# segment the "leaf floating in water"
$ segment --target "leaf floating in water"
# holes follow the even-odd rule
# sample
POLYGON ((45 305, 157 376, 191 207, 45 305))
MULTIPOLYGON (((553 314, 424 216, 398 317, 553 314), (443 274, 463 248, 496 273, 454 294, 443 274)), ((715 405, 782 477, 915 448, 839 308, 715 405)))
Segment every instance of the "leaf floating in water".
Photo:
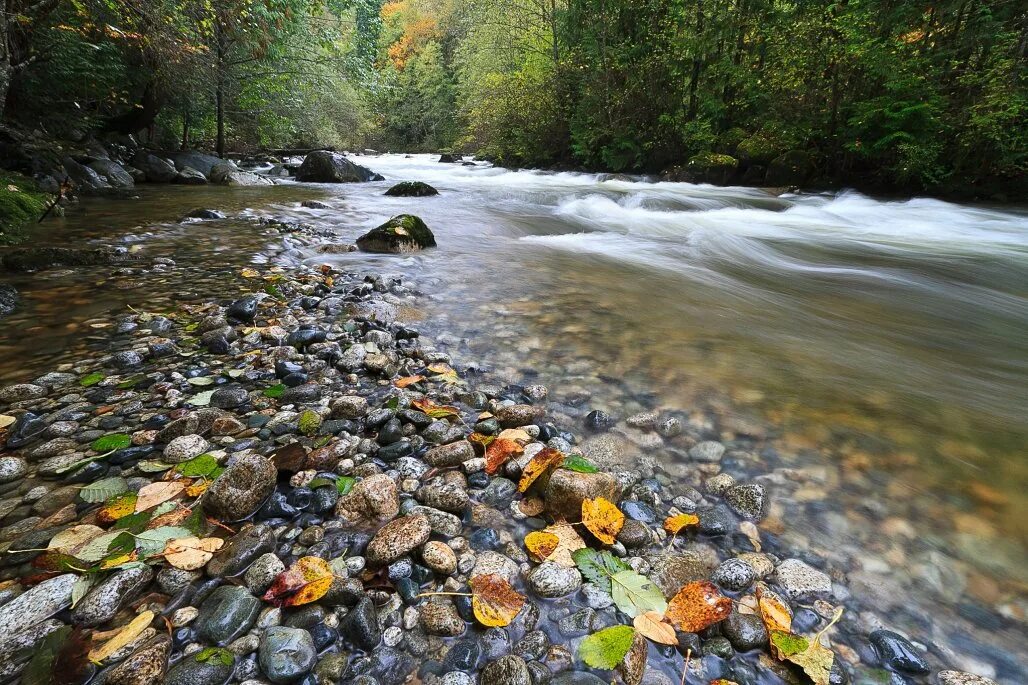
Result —
POLYGON ((208 390, 198 393, 187 400, 186 401, 187 404, 194 406, 202 407, 209 406, 212 397, 216 390, 208 390))
POLYGON ((632 646, 636 631, 630 626, 619 625, 606 628, 584 638, 579 646, 578 653, 583 662, 590 667, 607 670, 613 670, 620 664, 632 646))
MULTIPOLYGON (((791 633, 792 613, 787 603, 776 593, 769 588, 764 582, 757 583, 756 594, 760 615, 769 635, 775 631, 791 633)), ((779 659, 783 658, 772 642, 772 650, 779 659)))
POLYGON ((685 632, 698 632, 728 617, 732 609, 732 600, 722 595, 716 586, 707 581, 696 581, 684 585, 671 600, 668 606, 666 616, 676 628, 685 632))
POLYGON ((229 667, 234 664, 235 658, 232 652, 225 648, 213 647, 208 647, 195 654, 195 662, 202 663, 220 664, 224 666, 229 667))
POLYGON ((664 530, 673 535, 677 535, 681 530, 689 526, 698 525, 699 521, 699 517, 693 514, 684 513, 666 518, 663 524, 664 530))
POLYGON ((287 570, 279 574, 262 598, 277 607, 286 607, 297 606, 317 601, 327 593, 334 579, 334 574, 328 562, 321 558, 309 556, 300 558, 287 570))
POLYGON ((336 485, 338 493, 341 496, 348 494, 357 481, 354 477, 342 476, 336 480, 336 485))
POLYGON ((658 612, 652 611, 637 615, 633 620, 633 624, 638 633, 651 640, 657 643, 667 645, 678 645, 678 640, 674 628, 664 621, 663 615, 658 612))
POLYGON ((625 520, 624 514, 614 504, 602 497, 592 499, 584 499, 582 503, 582 520, 586 528, 599 540, 605 544, 612 545, 616 541, 616 537, 623 527, 625 520))
POLYGON ((615 604, 622 612, 631 617, 651 611, 662 613, 667 609, 668 605, 661 592, 649 579, 633 570, 625 570, 614 574, 611 578, 611 594, 615 604))
POLYGON ((565 522, 559 522, 548 527, 541 532, 555 537, 557 541, 556 547, 542 560, 553 562, 568 568, 572 568, 576 565, 572 555, 576 551, 586 547, 585 542, 572 525, 565 522))
POLYGON ((420 375, 413 375, 397 379, 394 383, 395 386, 399 388, 405 388, 414 384, 425 380, 425 377, 420 375))
POLYGON ((476 575, 469 580, 472 591, 472 606, 475 617, 483 625, 489 627, 504 627, 510 624, 521 610, 525 602, 525 597, 516 592, 512 586, 503 578, 497 574, 476 575))
POLYGON ((174 467, 175 472, 180 475, 187 478, 210 477, 213 472, 220 467, 216 458, 210 454, 202 454, 185 462, 180 463, 174 467))

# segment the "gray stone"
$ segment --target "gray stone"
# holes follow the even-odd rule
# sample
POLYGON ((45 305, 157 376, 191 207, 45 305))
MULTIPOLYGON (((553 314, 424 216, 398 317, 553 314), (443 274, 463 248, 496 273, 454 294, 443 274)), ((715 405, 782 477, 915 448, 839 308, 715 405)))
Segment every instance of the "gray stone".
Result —
POLYGON ((582 576, 576 568, 567 568, 553 562, 544 562, 529 573, 527 580, 530 587, 538 596, 546 598, 554 598, 563 597, 577 590, 582 585, 582 576))
POLYGON ((258 653, 259 663, 264 674, 274 683, 288 683, 299 679, 313 668, 317 660, 315 645, 309 632, 303 629, 277 626, 269 628, 262 637, 258 653))
POLYGON ((482 575, 496 574, 510 582, 514 581, 518 575, 519 571, 518 565, 514 561, 503 555, 497 552, 491 551, 483 551, 478 553, 475 561, 475 565, 470 574, 471 577, 482 575))
POLYGON ((422 559, 426 566, 435 572, 444 575, 451 575, 456 571, 457 565, 457 560, 456 555, 452 549, 444 543, 437 541, 430 541, 424 544, 422 551, 422 559))
POLYGON ((260 600, 252 595, 244 587, 234 586, 219 586, 201 603, 199 615, 194 623, 198 636, 210 643, 221 645, 227 644, 248 631, 255 623, 262 607, 260 600))
POLYGON ((245 582, 252 593, 258 596, 263 595, 271 585, 277 575, 285 571, 285 565, 276 554, 270 552, 262 555, 255 560, 245 574, 245 582))
POLYGON ((194 654, 183 658, 168 671, 166 679, 166 685, 224 685, 233 674, 234 664, 226 664, 219 658, 211 658, 199 663, 196 659, 194 654))
POLYGON ((430 466, 441 468, 457 466, 470 459, 475 458, 475 453, 473 445, 464 439, 456 442, 438 446, 430 449, 425 455, 424 459, 430 466))
POLYGON ((163 462, 175 464, 184 462, 205 453, 210 449, 210 445, 206 439, 199 435, 193 434, 175 438, 166 446, 163 452, 163 462))
POLYGON ((998 685, 995 681, 989 678, 965 672, 953 670, 938 671, 937 677, 939 685, 998 685))
POLYGON ((734 511, 744 518, 755 521, 760 520, 765 515, 765 506, 766 492, 764 487, 759 484, 742 484, 728 488, 724 493, 725 500, 734 511))
POLYGON ((543 417, 544 413, 543 408, 525 404, 515 404, 499 407, 494 413, 496 418, 504 428, 510 428, 518 427, 534 423, 543 417))
POLYGON ((470 504, 470 499, 467 491, 461 484, 443 482, 436 480, 421 487, 416 493, 416 499, 425 505, 433 508, 458 514, 463 514, 470 504))
POLYGON ((241 406, 246 403, 248 396, 246 389, 239 385, 233 384, 221 387, 214 391, 210 401, 211 406, 223 409, 234 409, 241 406))
POLYGON ((158 157, 151 153, 144 150, 140 150, 132 157, 132 166, 143 172, 147 181, 153 183, 169 183, 174 180, 178 173, 174 166, 167 161, 158 157))
POLYGON ((399 511, 399 500, 396 485, 393 479, 385 474, 376 474, 362 479, 355 484, 349 493, 338 500, 336 507, 337 515, 351 521, 356 521, 366 519, 390 519, 396 516, 399 511))
POLYGON ((420 623, 427 634, 447 637, 455 637, 461 635, 465 629, 465 622, 460 616, 452 602, 448 601, 431 601, 422 605, 419 609, 420 623))
POLYGON ((295 178, 299 182, 333 183, 365 182, 370 181, 382 180, 381 176, 364 167, 353 162, 341 154, 322 150, 309 153, 297 170, 295 178))
POLYGON ((742 591, 751 585, 756 578, 756 574, 752 566, 737 558, 731 558, 721 563, 714 571, 711 578, 712 582, 727 590, 734 591, 742 591))
POLYGON ((203 497, 204 513, 226 522, 238 521, 248 517, 256 511, 275 488, 277 476, 277 469, 271 461, 255 454, 238 454, 223 473, 212 483, 203 497))
POLYGON ((70 605, 72 592, 77 576, 73 574, 65 574, 44 581, 26 591, 6 604, 0 612, 0 644, 21 631, 47 619, 70 605))
POLYGON ((693 460, 708 463, 713 463, 720 462, 725 451, 724 445, 719 442, 713 441, 700 442, 689 450, 689 455, 693 460))
POLYGON ((78 603, 72 613, 72 620, 75 624, 88 627, 100 625, 112 619, 118 611, 138 596, 149 584, 154 576, 154 570, 149 566, 141 566, 118 571, 93 587, 78 603))
POLYGON ((661 555, 651 561, 651 570, 648 576, 660 589, 666 597, 672 597, 686 584, 694 581, 707 580, 710 576, 713 566, 693 552, 673 555, 661 555))
POLYGON ((160 634, 143 644, 124 661, 116 665, 104 673, 103 685, 157 685, 164 682, 172 640, 166 635, 160 634))
POLYGON ((8 456, 0 457, 0 483, 7 483, 15 481, 23 477, 28 471, 28 465, 26 461, 20 457, 8 456))
POLYGON ((266 553, 273 552, 276 548, 277 540, 274 532, 267 524, 259 524, 245 528, 229 539, 223 547, 218 551, 207 565, 206 570, 208 575, 212 577, 231 577, 243 573, 255 559, 266 553))
POLYGON ((737 610, 733 610, 731 614, 720 624, 722 635, 728 639, 737 651, 744 652, 764 647, 768 642, 768 634, 762 619, 756 615, 741 614, 737 610))
POLYGON ((788 559, 783 561, 776 567, 773 579, 791 599, 810 597, 831 592, 831 580, 828 575, 812 567, 798 559, 788 559))
POLYGON ((432 530, 427 517, 420 515, 409 515, 395 519, 384 526, 377 532, 367 547, 365 557, 370 565, 377 566, 387 564, 409 553, 426 542, 431 534, 432 530))
POLYGON ((9 385, 0 390, 0 403, 8 404, 38 399, 47 396, 47 389, 41 386, 27 383, 9 385))
POLYGON ((410 514, 424 516, 428 520, 432 533, 445 537, 455 537, 460 535, 463 529, 463 525, 460 518, 452 514, 429 507, 425 506, 416 506, 411 509, 410 514))

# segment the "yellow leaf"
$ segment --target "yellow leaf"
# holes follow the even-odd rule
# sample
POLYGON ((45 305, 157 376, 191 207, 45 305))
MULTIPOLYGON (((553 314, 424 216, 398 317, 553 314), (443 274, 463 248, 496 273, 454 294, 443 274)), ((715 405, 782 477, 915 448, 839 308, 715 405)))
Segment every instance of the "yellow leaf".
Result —
POLYGON ((529 554, 536 562, 543 562, 555 551, 560 543, 558 536, 553 533, 545 531, 532 531, 525 536, 524 543, 529 554))
POLYGON ((197 497, 203 494, 209 487, 212 481, 205 478, 201 478, 196 480, 185 488, 185 494, 189 497, 197 497))
POLYGON ((413 375, 405 377, 399 379, 394 382, 394 385, 399 388, 405 388, 411 385, 421 381, 425 380, 424 376, 418 375, 413 375))
POLYGON ((586 528, 600 541, 609 545, 614 544, 617 535, 622 529, 625 519, 624 515, 614 504, 602 497, 594 499, 585 499, 582 503, 582 521, 586 528))
POLYGON ((182 493, 186 486, 184 482, 155 482, 141 488, 138 492, 134 510, 137 513, 147 510, 164 502, 172 499, 182 493))
POLYGON ((692 514, 684 513, 678 515, 669 517, 665 519, 663 526, 666 531, 673 535, 677 535, 682 529, 699 523, 699 517, 692 514))
POLYGON ((497 439, 503 439, 512 440, 522 445, 527 444, 532 439, 527 432, 519 428, 511 428, 509 429, 503 429, 497 437, 497 439))
POLYGON ((557 537, 558 543, 556 547, 545 560, 553 562, 568 568, 576 567, 572 555, 574 551, 587 547, 585 542, 573 526, 565 522, 561 521, 545 528, 543 532, 551 534, 557 537))
POLYGON ((255 278, 259 278, 260 276, 259 272, 252 268, 246 267, 241 270, 241 276, 250 279, 255 278))
POLYGON ((164 554, 166 560, 173 566, 182 570, 195 570, 201 568, 212 558, 214 553, 224 545, 224 540, 217 538, 199 538, 193 536, 172 540, 167 543, 164 554))
MULTIPOLYGON (((756 594, 759 612, 769 635, 776 631, 791 633, 792 612, 787 603, 764 583, 760 581, 756 588, 756 594)), ((780 659, 784 658, 776 646, 772 643, 771 648, 776 657, 780 659)))
POLYGON ((97 513, 97 522, 109 524, 135 512, 135 506, 137 502, 137 494, 133 492, 125 492, 110 499, 105 504, 97 513))
POLYGON ((155 616, 154 612, 148 610, 141 613, 111 639, 98 648, 90 651, 89 659, 97 664, 101 662, 139 637, 151 624, 155 616))
POLYGON ((317 601, 328 592, 334 579, 334 574, 328 562, 318 557, 308 556, 299 559, 287 570, 279 574, 265 594, 263 599, 279 607, 297 606, 317 601))
POLYGON ((131 552, 103 559, 100 563, 100 569, 110 569, 138 559, 138 554, 136 550, 132 550, 131 552))
POLYGON ((431 417, 438 419, 442 418, 459 417, 460 413, 457 407, 445 405, 437 405, 427 398, 412 401, 411 405, 431 417))
POLYGON ((511 623, 524 605, 525 597, 517 593, 505 579, 496 574, 487 574, 472 577, 469 582, 472 590, 472 606, 475 617, 483 625, 489 627, 505 627, 511 623))
POLYGON ((545 447, 531 459, 524 469, 518 486, 519 492, 525 492, 539 477, 564 461, 564 454, 557 450, 549 447, 545 447))
POLYGON ((678 645, 678 640, 674 628, 664 621, 664 617, 659 612, 653 611, 649 611, 638 615, 633 620, 633 624, 638 633, 656 643, 667 645, 678 645))
POLYGON ((445 374, 452 373, 454 370, 447 364, 441 362, 437 363, 433 363, 426 366, 427 370, 428 370, 435 374, 445 374))

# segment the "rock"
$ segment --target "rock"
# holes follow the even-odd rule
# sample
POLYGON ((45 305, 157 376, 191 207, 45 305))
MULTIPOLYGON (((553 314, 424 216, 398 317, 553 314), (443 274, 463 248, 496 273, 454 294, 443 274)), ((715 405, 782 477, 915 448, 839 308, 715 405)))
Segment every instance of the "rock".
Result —
POLYGON ((72 597, 72 589, 77 578, 75 574, 65 574, 44 581, 34 586, 4 605, 0 614, 0 645, 12 636, 48 618, 70 606, 72 597))
POLYGON ((327 151, 315 151, 308 154, 296 173, 296 180, 302 182, 329 183, 342 183, 375 181, 384 180, 381 176, 364 167, 354 163, 344 156, 340 154, 327 151))
POLYGON ((176 168, 181 171, 188 168, 198 171, 205 176, 209 177, 214 167, 223 164, 235 167, 235 164, 230 161, 222 159, 216 156, 195 151, 189 150, 183 150, 171 154, 170 156, 176 168))
POLYGON ((493 551, 483 551, 477 554, 475 565, 469 575, 471 576, 496 574, 508 581, 512 582, 517 578, 519 571, 518 565, 514 561, 503 555, 493 551))
POLYGON ((617 534, 617 540, 630 549, 643 547, 650 543, 652 539, 652 534, 646 524, 636 520, 628 519, 624 524, 621 531, 617 534))
POLYGON ((420 622, 426 633, 446 637, 455 637, 463 634, 466 626, 464 621, 451 601, 431 601, 422 605, 419 610, 420 622))
POLYGON ((457 570, 457 558, 455 552, 447 544, 437 541, 426 542, 422 550, 422 559, 427 567, 437 573, 444 575, 451 575, 457 570))
POLYGON ((250 593, 246 588, 232 585, 217 587, 203 602, 200 607, 200 612, 194 624, 198 636, 208 642, 218 645, 225 645, 247 632, 254 625, 262 608, 261 601, 250 593))
POLYGON ((461 519, 452 514, 428 507, 422 506, 416 506, 411 509, 410 513, 414 515, 421 515, 426 517, 433 533, 445 537, 455 537, 460 535, 463 529, 461 519))
POLYGON ((226 215, 221 211, 210 209, 198 208, 192 210, 183 216, 179 221, 182 223, 190 219, 209 220, 214 220, 225 219, 226 215))
POLYGON ((399 513, 399 500, 395 482, 386 474, 377 474, 363 479, 356 483, 348 494, 339 499, 336 506, 336 514, 351 521, 366 519, 392 519, 399 513))
POLYGON ((708 463, 715 463, 720 462, 725 451, 724 445, 719 442, 713 441, 705 441, 699 443, 691 448, 688 453, 693 460, 708 463))
POLYGON ((5 250, 0 256, 0 266, 7 270, 21 272, 36 271, 54 268, 67 267, 110 265, 129 261, 133 258, 125 248, 113 248, 107 247, 88 249, 53 247, 26 247, 5 250))
POLYGON ((635 449, 621 436, 614 434, 601 434, 589 438, 580 444, 580 449, 586 458, 601 469, 610 469, 630 461, 628 457, 635 449))
POLYGON ((127 172, 121 165, 108 159, 98 159, 90 162, 87 166, 94 171, 109 185, 114 188, 123 188, 121 189, 133 188, 135 184, 132 175, 127 172))
POLYGON ((217 658, 208 659, 202 662, 196 660, 194 654, 181 659, 169 670, 165 681, 166 685, 223 685, 231 678, 234 668, 234 663, 225 664, 221 659, 217 658))
POLYGON ((0 318, 6 316, 14 311, 20 299, 17 290, 12 286, 5 284, 0 284, 0 318))
POLYGON ((742 591, 749 587, 757 577, 753 567, 742 560, 735 558, 731 558, 721 563, 715 570, 711 577, 711 581, 724 589, 732 591, 742 591))
POLYGON ((454 163, 462 161, 463 157, 461 154, 451 153, 443 153, 438 161, 441 163, 454 163))
POLYGON ((302 207, 313 209, 330 209, 330 205, 324 202, 316 200, 305 200, 300 203, 302 207))
POLYGON ((255 296, 249 295, 238 299, 231 303, 226 310, 226 317, 231 320, 243 323, 248 323, 254 321, 257 313, 259 299, 255 296))
POLYGON ((47 392, 46 388, 38 385, 25 383, 10 385, 0 389, 0 403, 8 404, 39 399, 46 396, 47 392))
POLYGON ((183 185, 206 185, 208 181, 207 177, 201 172, 190 167, 182 167, 172 182, 183 185))
POLYGON ((274 181, 258 174, 247 171, 241 171, 233 165, 222 163, 213 167, 209 176, 210 182, 215 184, 236 187, 263 186, 270 186, 274 185, 274 181))
POLYGON ((276 554, 270 552, 259 556, 245 572, 245 582, 250 591, 257 596, 263 595, 274 581, 277 575, 285 571, 285 565, 276 554))
POLYGON ((734 511, 745 519, 756 521, 764 517, 766 493, 764 486, 757 484, 742 484, 728 488, 724 493, 725 500, 734 511))
POLYGON ((207 514, 225 522, 239 521, 248 517, 256 511, 275 488, 277 476, 277 470, 271 461, 255 454, 240 454, 235 456, 229 466, 210 486, 203 496, 203 506, 207 514))
POLYGON ((458 466, 471 459, 475 458, 475 453, 473 445, 465 439, 455 442, 430 448, 423 458, 431 466, 439 468, 458 466))
POLYGON ((937 677, 939 685, 997 685, 994 680, 981 676, 965 672, 950 670, 938 671, 937 677))
MULTIPOLYGON (((496 660, 489 663, 482 669, 479 680, 479 685, 532 685, 533 682, 526 661, 520 657, 515 655, 505 655, 496 660)), ((606 683, 598 678, 599 683, 606 683)))
POLYGON ((426 506, 460 515, 470 506, 470 499, 467 491, 462 484, 454 483, 447 483, 435 481, 422 486, 416 493, 416 499, 426 506))
POLYGON ((92 588, 76 605, 71 616, 73 622, 77 625, 91 627, 103 624, 112 619, 119 610, 141 594, 154 577, 154 570, 148 566, 142 566, 117 571, 92 588))
POLYGON ((245 404, 248 399, 248 391, 243 387, 236 384, 229 384, 216 389, 210 399, 210 405, 222 409, 235 409, 245 404))
POLYGON ((642 635, 636 633, 633 637, 632 644, 616 671, 621 677, 624 685, 640 685, 646 668, 648 649, 648 643, 642 635))
POLYGON ((66 157, 63 161, 63 166, 69 179, 73 181, 78 190, 85 193, 90 193, 97 194, 110 189, 111 185, 96 171, 92 168, 81 164, 70 157, 66 157))
POLYGON ((581 586, 582 576, 576 568, 567 568, 553 562, 546 561, 532 570, 527 577, 527 581, 532 590, 540 597, 549 598, 563 597, 575 591, 581 586))
POLYGON ((384 526, 378 531, 369 543, 366 550, 365 556, 369 564, 373 566, 380 566, 391 562, 409 553, 426 542, 431 534, 431 529, 428 519, 422 515, 409 515, 395 519, 384 526))
POLYGON ((0 457, 0 484, 12 482, 22 478, 28 471, 28 465, 26 461, 20 457, 8 456, 0 457))
POLYGON ((801 185, 810 178, 814 170, 814 163, 810 156, 807 152, 799 150, 790 150, 772 160, 769 164, 764 181, 765 185, 776 187, 791 187, 801 185))
POLYGON ((382 635, 374 605, 370 598, 364 596, 349 612, 341 621, 339 625, 339 632, 353 643, 362 649, 369 651, 377 647, 381 641, 382 635))
POLYGON ((930 667, 911 642, 902 636, 894 632, 880 629, 874 631, 869 635, 869 639, 879 659, 884 666, 893 670, 914 675, 926 674, 930 672, 930 667))
POLYGON ((163 462, 175 464, 184 462, 205 453, 210 449, 210 445, 205 438, 199 435, 194 434, 190 435, 185 435, 174 439, 166 446, 163 452, 163 462))
POLYGON ((116 665, 104 673, 103 685, 157 685, 164 682, 172 640, 166 635, 160 634, 143 644, 124 661, 116 665))
POLYGON ((814 596, 831 592, 831 580, 829 576, 798 559, 788 559, 783 561, 776 567, 773 579, 791 599, 795 599, 814 596))
POLYGON ((435 238, 431 231, 420 218, 409 214, 402 214, 395 217, 358 238, 356 242, 358 248, 366 252, 401 254, 436 246, 435 238))
POLYGON ((687 583, 708 579, 713 566, 697 554, 688 552, 683 554, 667 555, 662 555, 651 561, 651 570, 648 576, 667 597, 672 597, 687 583))
POLYGON ((762 619, 757 615, 742 614, 734 610, 720 625, 722 635, 728 639, 737 651, 744 652, 763 647, 768 644, 768 634, 762 619))
POLYGON ((554 676, 548 685, 609 685, 606 681, 592 673, 581 671, 570 671, 561 673, 554 676))
POLYGON ((274 531, 268 526, 264 524, 259 524, 244 529, 229 539, 223 547, 218 551, 207 565, 206 570, 208 575, 212 577, 232 577, 243 573, 255 559, 266 553, 273 552, 276 548, 277 541, 274 531))
POLYGON ((419 181, 405 181, 397 184, 388 189, 384 194, 388 196, 399 197, 424 197, 438 195, 438 191, 433 187, 426 183, 419 181))
POLYGON ((175 179, 178 173, 174 166, 168 162, 145 150, 140 150, 132 157, 132 166, 143 172, 147 181, 153 183, 169 183, 175 179))
POLYGON ((544 414, 544 408, 526 404, 515 404, 498 407, 494 413, 496 418, 504 428, 514 428, 532 424, 541 419, 544 414))
POLYGON ((605 472, 589 473, 581 473, 567 469, 559 468, 553 472, 547 485, 544 497, 548 511, 555 515, 561 516, 568 520, 577 520, 581 518, 581 507, 583 499, 590 498, 603 497, 611 501, 618 501, 619 488, 617 482, 611 474, 605 472))
POLYGON ((299 679, 313 668, 317 660, 317 655, 314 643, 310 633, 305 629, 277 626, 268 629, 262 637, 258 653, 258 660, 264 674, 274 683, 288 683, 299 679))

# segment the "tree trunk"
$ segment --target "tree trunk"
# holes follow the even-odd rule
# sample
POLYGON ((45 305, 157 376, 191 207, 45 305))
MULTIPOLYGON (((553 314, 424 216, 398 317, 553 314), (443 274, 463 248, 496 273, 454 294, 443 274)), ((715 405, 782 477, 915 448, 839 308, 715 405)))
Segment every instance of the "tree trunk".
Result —
POLYGON ((688 90, 689 94, 687 120, 691 121, 695 119, 698 113, 698 84, 702 69, 703 61, 703 56, 701 46, 704 39, 704 17, 702 0, 698 0, 696 7, 696 31, 697 39, 701 44, 696 46, 696 53, 693 58, 689 85, 688 90))
POLYGON ((5 110, 6 99, 10 85, 12 72, 11 57, 8 45, 8 28, 7 1, 0 3, 0 120, 2 120, 5 110))
POLYGON ((216 33, 217 67, 216 82, 216 111, 217 129, 216 150, 217 156, 224 158, 225 152, 225 117, 224 100, 225 78, 225 50, 224 35, 221 29, 220 21, 216 21, 215 25, 216 33))
POLYGON ((190 114, 188 107, 183 114, 183 124, 181 145, 181 149, 184 150, 188 149, 189 145, 190 114))

